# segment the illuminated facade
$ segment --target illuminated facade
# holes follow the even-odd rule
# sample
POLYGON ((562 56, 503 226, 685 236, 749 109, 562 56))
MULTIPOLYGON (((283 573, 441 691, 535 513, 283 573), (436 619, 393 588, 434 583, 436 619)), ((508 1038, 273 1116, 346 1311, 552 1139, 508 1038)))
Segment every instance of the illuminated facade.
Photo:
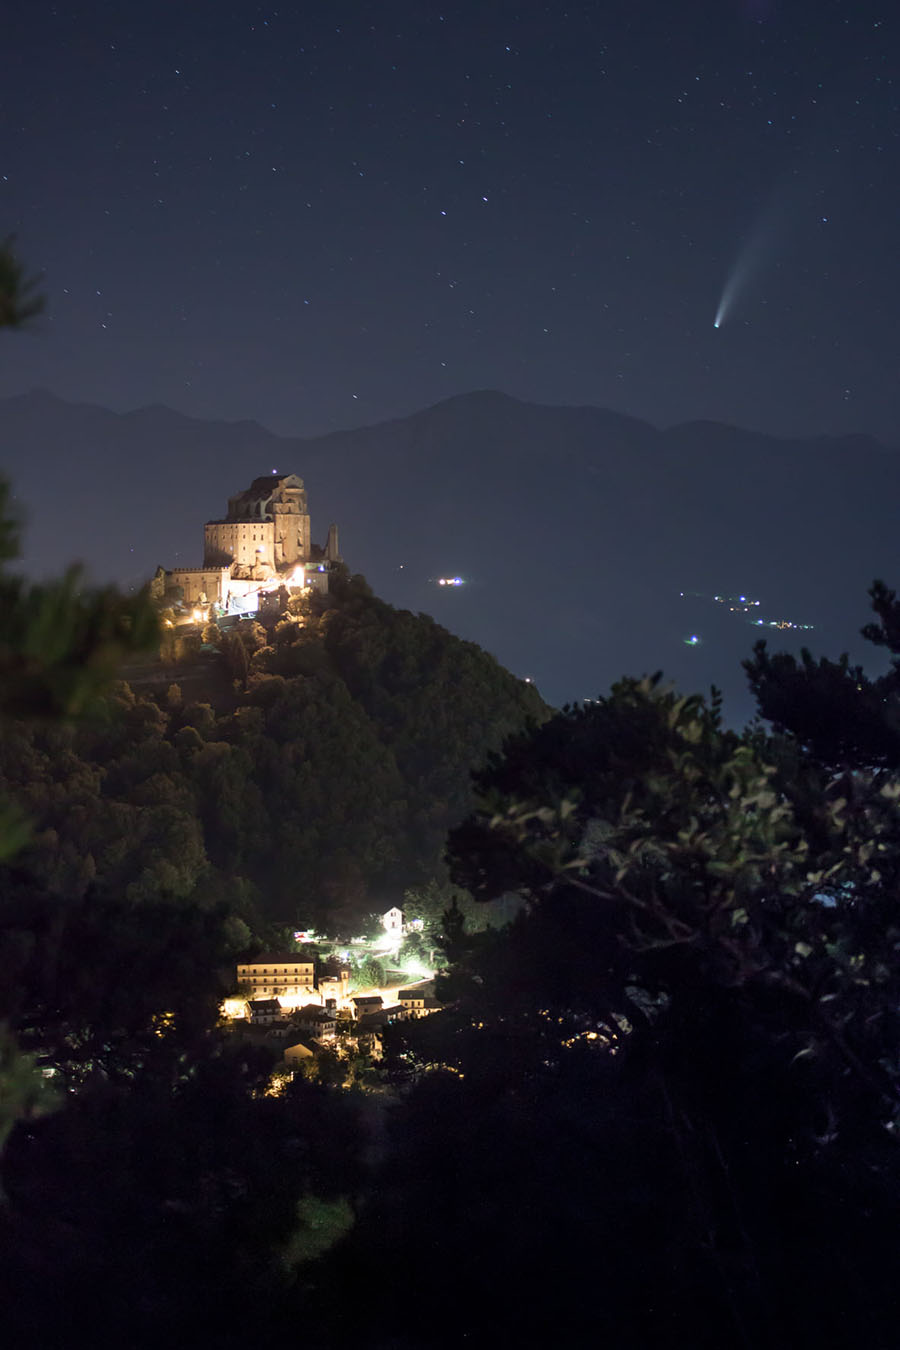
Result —
POLYGON ((347 1001, 348 996, 350 972, 349 968, 341 968, 339 974, 319 976, 319 993, 324 1003, 333 999, 335 1007, 347 1001))
POLYGON ((440 1010, 443 1006, 433 993, 431 986, 419 986, 400 991, 399 995, 400 1011, 399 1016, 401 1020, 408 1020, 421 1018, 440 1010))
POLYGON ((283 1057, 290 1070, 297 1070, 304 1062, 315 1058, 317 1051, 316 1042, 301 1037, 285 1046, 283 1057))
POLYGON ((246 1006, 248 1019, 253 1026, 270 1026, 279 1022, 282 1017, 282 1011, 278 999, 257 998, 249 1000, 246 1006))
POLYGON ((313 1003, 301 1009, 295 1013, 292 1020, 297 1028, 320 1041, 334 1040, 337 1024, 335 1014, 313 1003))
POLYGON ((216 606, 221 613, 253 613, 258 609, 262 595, 280 588, 327 591, 330 566, 340 560, 336 525, 330 526, 325 548, 312 544, 306 493, 303 480, 295 475, 266 476, 255 479, 247 490, 230 497, 225 518, 207 522, 204 527, 204 559, 202 568, 176 568, 159 573, 165 595, 187 606, 216 606))
POLYGON ((238 963, 236 972, 237 984, 249 989, 252 998, 277 998, 282 995, 290 998, 314 993, 315 969, 313 961, 297 958, 293 955, 268 954, 257 957, 250 961, 238 963))
POLYGON ((248 568, 261 567, 274 573, 311 560, 310 523, 305 488, 301 479, 294 474, 282 477, 270 476, 255 479, 247 490, 229 498, 227 517, 223 520, 208 522, 204 528, 204 566, 235 565, 248 568))

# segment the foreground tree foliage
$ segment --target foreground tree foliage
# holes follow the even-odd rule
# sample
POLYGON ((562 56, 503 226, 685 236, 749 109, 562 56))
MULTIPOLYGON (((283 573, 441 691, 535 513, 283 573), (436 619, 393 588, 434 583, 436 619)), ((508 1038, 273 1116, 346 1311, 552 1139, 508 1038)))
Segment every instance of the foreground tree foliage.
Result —
POLYGON ((236 958, 252 938, 233 906, 242 899, 240 878, 226 877, 214 887, 196 798, 178 777, 185 760, 196 767, 196 782, 226 796, 227 783, 203 757, 212 711, 176 706, 178 728, 168 740, 169 719, 155 703, 136 700, 127 689, 103 699, 104 683, 126 653, 154 639, 156 618, 143 602, 72 590, 72 580, 30 591, 4 576, 0 586, 10 603, 0 619, 0 760, 8 806, 3 832, 5 865, 0 871, 0 1184, 0 1293, 7 1336, 27 1346, 71 1343, 73 1326, 79 1341, 150 1346, 212 1336, 221 1344, 246 1344, 262 1300, 276 1321, 304 1267, 352 1226, 359 1181, 360 1134, 352 1102, 302 1082, 271 1098, 272 1050, 235 1047, 219 1029, 219 1006, 236 958), (52 1283, 54 1299, 32 1296, 52 1283))
POLYGON ((25 326, 42 313, 45 307, 45 298, 41 290, 42 277, 29 277, 25 266, 17 255, 14 237, 9 236, 0 242, 0 329, 18 329, 25 326))
POLYGON ((410 1093, 373 1223, 410 1275, 422 1317, 439 1294, 436 1272, 451 1269, 467 1295, 449 1308, 434 1344, 486 1343, 500 1332, 537 1344, 565 1323, 569 1334, 622 1346, 891 1346, 895 1341, 895 1228, 900 1207, 898 1011, 900 1007, 899 778, 883 768, 860 766, 843 773, 788 733, 738 735, 723 728, 716 702, 679 698, 655 681, 625 681, 597 704, 566 710, 537 730, 514 738, 479 778, 480 810, 450 838, 454 878, 478 898, 518 892, 528 908, 505 932, 467 936, 453 910, 446 915, 451 968, 442 985, 449 1009, 429 1020, 394 1028, 390 1072, 410 1093), (473 1308, 490 1307, 490 1330, 473 1308))
POLYGON ((128 1088, 102 1082, 78 1093, 63 1108, 13 1132, 3 1161, 6 1202, 0 1209, 0 1286, 7 1336, 24 1345, 71 1344, 73 1339, 98 1345, 214 1344, 236 1346, 260 1341, 260 1328, 278 1326, 305 1264, 340 1237, 353 1222, 353 1204, 360 1179, 358 1130, 352 1103, 345 1095, 303 1082, 291 1083, 281 1097, 266 1096, 272 1056, 259 1052, 223 1053, 192 1062, 190 1074, 174 1086, 145 1069, 128 1088), (34 1295, 50 1283, 55 1291, 52 1300, 34 1295))
MULTIPOLYGON (((19 550, 19 529, 12 511, 8 484, 0 479, 0 742, 6 754, 16 740, 15 719, 25 716, 55 723, 84 711, 97 700, 127 655, 152 647, 157 635, 156 618, 146 595, 125 598, 112 589, 87 589, 76 567, 58 581, 31 585, 9 568, 19 550)), ((57 1098, 47 1087, 34 1056, 23 1052, 7 1020, 21 992, 14 960, 6 939, 14 901, 0 884, 0 951, 12 961, 12 969, 5 961, 0 976, 0 1149, 17 1119, 57 1105, 57 1098)), ((28 279, 9 239, 0 244, 0 328, 19 328, 40 313, 45 303, 35 279, 28 279)), ((33 836, 34 823, 19 795, 5 782, 0 785, 0 865, 16 858, 33 836)))
MULTIPOLYGON (((264 1303, 274 1319, 302 1270, 352 1225, 359 1172, 359 1133, 352 1103, 301 1082, 270 1097, 271 1052, 230 1046, 217 1027, 219 1000, 234 956, 251 936, 225 902, 242 889, 239 878, 204 894, 210 871, 193 799, 177 779, 179 758, 201 750, 210 710, 181 709, 180 748, 164 740, 168 724, 160 709, 123 691, 110 702, 104 697, 124 658, 158 642, 157 618, 147 599, 88 589, 75 569, 59 582, 31 586, 9 569, 19 541, 6 486, 0 483, 0 861, 0 1215, 0 1291, 6 1339, 24 1345, 247 1344, 264 1303)), ((0 327, 19 327, 43 306, 8 243, 0 246, 0 327)))
MULTIPOLYGON (((218 1028, 219 1004, 237 953, 249 946, 250 932, 225 901, 241 897, 237 878, 209 892, 210 870, 195 800, 177 778, 181 759, 201 757, 211 712, 179 708, 181 746, 166 739, 167 719, 160 709, 123 691, 110 701, 101 696, 125 654, 155 641, 156 618, 144 601, 77 589, 73 573, 61 584, 27 589, 14 575, 0 575, 0 749, 6 805, 0 838, 5 865, 0 872, 0 1146, 0 1291, 7 1337, 22 1344, 181 1344, 187 1336, 243 1345, 252 1334, 261 1300, 276 1320, 302 1269, 353 1224, 361 1140, 352 1103, 304 1083, 269 1098, 273 1052, 232 1047, 218 1028), (52 1284, 52 1300, 34 1296, 52 1284)), ((0 531, 9 559, 15 532, 8 523, 0 531)))
POLYGON ((862 636, 891 655, 890 669, 882 676, 870 679, 860 666, 851 666, 845 654, 837 662, 822 658, 818 661, 805 649, 799 659, 787 653, 769 654, 765 642, 757 643, 753 657, 744 664, 762 715, 780 730, 788 731, 803 748, 833 768, 900 768, 900 609, 895 592, 876 580, 869 593, 876 621, 863 626, 862 636))

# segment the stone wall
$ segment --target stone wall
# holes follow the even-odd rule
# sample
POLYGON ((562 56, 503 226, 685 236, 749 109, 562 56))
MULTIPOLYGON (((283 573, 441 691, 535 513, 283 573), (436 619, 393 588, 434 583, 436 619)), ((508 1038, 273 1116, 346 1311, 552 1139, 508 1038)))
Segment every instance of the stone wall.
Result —
POLYGON ((204 560, 206 565, 233 563, 246 567, 252 567, 260 563, 272 568, 275 560, 275 527, 272 521, 256 520, 252 521, 209 521, 204 528, 204 560))
POLYGON ((184 568, 167 571, 165 575, 165 589, 166 593, 181 590, 184 605, 192 605, 202 601, 204 596, 209 603, 223 604, 226 596, 230 572, 227 566, 212 568, 184 568))

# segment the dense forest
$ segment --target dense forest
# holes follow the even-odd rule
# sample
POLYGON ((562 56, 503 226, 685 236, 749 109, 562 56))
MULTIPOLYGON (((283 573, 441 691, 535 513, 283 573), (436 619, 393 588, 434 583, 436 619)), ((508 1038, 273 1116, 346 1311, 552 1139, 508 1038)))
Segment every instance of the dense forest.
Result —
MULTIPOLYGON (((443 848, 447 830, 472 808, 471 771, 511 732, 547 713, 534 687, 513 677, 479 648, 454 637, 426 616, 397 611, 373 597, 362 578, 334 577, 332 593, 268 629, 249 621, 229 633, 210 628, 200 675, 211 699, 184 700, 178 683, 179 663, 157 668, 157 692, 139 694, 122 682, 75 722, 19 721, 9 724, 0 747, 0 793, 26 810, 33 832, 3 878, 7 890, 42 891, 68 903, 86 901, 209 905, 224 902, 258 934, 276 925, 313 926, 346 937, 364 929, 374 908, 395 903, 406 888, 445 878, 443 848)), ((196 659, 190 647, 185 655, 197 693, 196 659)))
POLYGON ((472 1306, 487 1306, 512 1340, 540 1344, 564 1325, 576 1344, 715 1347, 890 1346, 896 1342, 900 991, 900 815, 895 741, 900 709, 900 603, 878 584, 871 592, 878 620, 865 633, 895 657, 890 674, 874 682, 846 663, 770 656, 763 643, 744 664, 761 709, 773 722, 740 734, 723 729, 716 700, 680 697, 656 680, 624 680, 596 704, 566 710, 534 731, 512 739, 479 779, 480 808, 450 839, 454 878, 482 899, 512 888, 529 899, 526 911, 506 930, 470 936, 452 913, 446 925, 451 966, 442 983, 447 1009, 426 1022, 393 1029, 392 1073, 405 1096, 387 1185, 347 1246, 352 1253, 378 1250, 381 1280, 397 1255, 414 1291, 410 1309, 423 1320, 440 1298, 441 1273, 452 1269, 460 1300, 444 1306, 441 1344, 482 1343, 472 1306))
MULTIPOLYGON (((411 905, 430 915, 446 891, 445 835, 475 805, 471 771, 509 734, 549 715, 534 688, 426 617, 399 612, 375 599, 362 579, 335 574, 330 595, 298 604, 268 628, 254 622, 173 644, 149 600, 87 590, 77 574, 34 588, 7 569, 0 649, 0 845, 0 1142, 7 1138, 0 1209, 0 1282, 14 1330, 29 1344, 63 1335, 55 1307, 82 1319, 92 1340, 132 1343, 247 1327, 248 1307, 284 1292, 285 1282, 353 1223, 368 1132, 357 1103, 325 1083, 295 1082, 271 1097, 272 1051, 229 1038, 219 1024, 220 999, 234 980, 234 959, 300 922, 347 935, 369 925, 372 907, 410 892, 411 905), (114 677, 128 659, 152 679, 142 694, 114 677), (62 1301, 52 1309, 27 1294, 52 1278, 62 1301), (185 702, 176 681, 181 671, 210 698, 185 702)), ((16 553, 16 526, 0 502, 7 563, 16 553)))

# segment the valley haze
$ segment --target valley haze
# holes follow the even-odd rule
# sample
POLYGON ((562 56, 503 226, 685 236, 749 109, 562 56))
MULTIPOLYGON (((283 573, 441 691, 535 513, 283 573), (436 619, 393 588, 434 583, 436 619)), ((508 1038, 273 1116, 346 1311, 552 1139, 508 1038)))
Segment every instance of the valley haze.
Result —
POLYGON ((122 414, 37 391, 0 401, 0 466, 11 480, 24 525, 23 568, 34 577, 57 572, 78 558, 92 579, 138 587, 158 567, 200 565, 203 522, 222 515, 227 498, 261 473, 297 473, 306 483, 315 538, 336 521, 349 570, 363 573, 377 594, 396 606, 429 613, 448 629, 483 646, 554 704, 599 697, 622 675, 660 671, 685 692, 722 688, 728 721, 742 723, 754 712, 739 663, 763 631, 773 648, 836 656, 842 651, 878 670, 858 631, 868 617, 866 590, 876 576, 897 585, 896 503, 900 498, 900 457, 868 436, 784 439, 701 420, 664 429, 603 408, 534 405, 491 390, 456 396, 405 418, 310 438, 278 436, 256 422, 203 421, 157 405, 122 414), (766 618, 814 625, 812 630, 763 630, 712 596, 756 597, 766 618), (459 576, 464 585, 440 588, 438 578, 459 576))

